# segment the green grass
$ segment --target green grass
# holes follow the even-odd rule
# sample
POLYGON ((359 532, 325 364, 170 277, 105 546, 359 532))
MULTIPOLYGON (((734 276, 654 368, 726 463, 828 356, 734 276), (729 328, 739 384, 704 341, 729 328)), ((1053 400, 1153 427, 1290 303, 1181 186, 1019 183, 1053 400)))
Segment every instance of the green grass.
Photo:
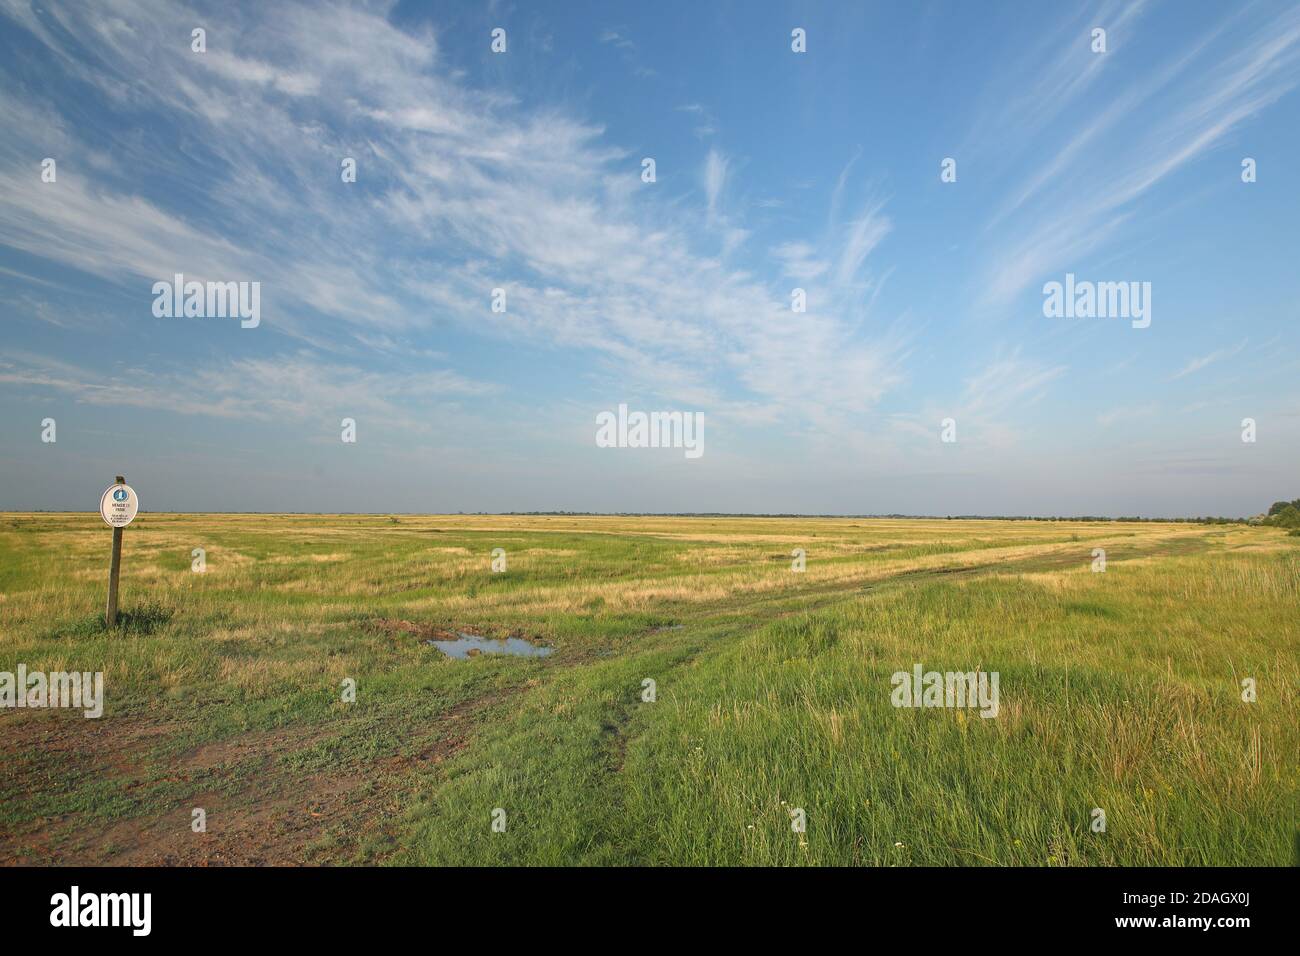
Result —
POLYGON ((525 518, 433 516, 142 516, 125 533, 122 621, 112 632, 101 624, 108 533, 93 515, 0 515, 0 670, 104 670, 108 699, 99 722, 69 712, 1 711, 0 858, 30 862, 325 862, 447 864, 1020 865, 1292 864, 1300 803, 1296 691, 1300 670, 1300 545, 1282 529, 1150 524, 834 519, 525 518), (891 675, 921 663, 926 670, 998 672, 1000 713, 891 707, 891 675), (549 658, 448 660, 420 640, 441 627, 529 637, 556 648, 549 658), (209 809, 209 833, 196 838, 184 824, 193 805, 209 809), (1107 573, 1090 573, 1093 547, 1107 549, 1107 573), (494 547, 508 552, 507 573, 489 571, 494 547), (791 572, 791 549, 807 550, 807 572, 791 572), (190 572, 195 547, 206 549, 207 573, 190 572), (340 700, 343 680, 357 681, 357 703, 340 700), (1245 677, 1259 687, 1255 703, 1240 698, 1245 677), (1090 829, 1094 807, 1105 811, 1105 833, 1090 829), (505 832, 490 827, 495 808, 506 811, 505 832), (791 811, 806 815, 806 833, 791 829, 791 811), (645 680, 655 681, 657 700, 641 700, 645 680))

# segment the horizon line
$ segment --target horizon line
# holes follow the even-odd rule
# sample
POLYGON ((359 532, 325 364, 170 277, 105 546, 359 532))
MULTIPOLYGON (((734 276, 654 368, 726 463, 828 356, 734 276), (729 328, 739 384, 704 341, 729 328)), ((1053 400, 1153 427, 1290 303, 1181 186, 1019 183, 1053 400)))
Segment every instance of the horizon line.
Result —
MULTIPOLYGON (((191 516, 224 515, 390 517, 395 516, 418 517, 672 517, 695 518, 808 518, 829 519, 1058 521, 1131 523, 1138 522, 1190 523, 1211 521, 1232 522, 1247 522, 1266 513, 1248 516, 1209 515, 1169 517, 1082 515, 1040 515, 928 514, 876 513, 729 512, 571 511, 515 511, 433 512, 399 511, 364 512, 287 511, 281 510, 257 511, 142 511, 138 514, 191 516)), ((88 510, 54 509, 21 510, 0 508, 0 515, 98 515, 88 510)))

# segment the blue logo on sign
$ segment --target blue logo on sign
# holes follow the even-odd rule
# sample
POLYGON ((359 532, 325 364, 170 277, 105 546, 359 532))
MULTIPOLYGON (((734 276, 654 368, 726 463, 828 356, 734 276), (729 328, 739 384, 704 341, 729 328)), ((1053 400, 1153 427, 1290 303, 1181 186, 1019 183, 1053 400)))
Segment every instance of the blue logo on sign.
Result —
POLYGON ((114 490, 113 496, 114 500, 119 502, 126 501, 128 497, 128 493, 123 489, 114 490))

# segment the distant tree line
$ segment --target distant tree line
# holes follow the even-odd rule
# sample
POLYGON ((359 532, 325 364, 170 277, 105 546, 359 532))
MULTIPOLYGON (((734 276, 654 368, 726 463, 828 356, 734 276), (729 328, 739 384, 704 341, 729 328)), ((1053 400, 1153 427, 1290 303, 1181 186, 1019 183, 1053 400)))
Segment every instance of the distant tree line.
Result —
MULTIPOLYGON (((667 512, 655 513, 633 512, 618 512, 611 515, 623 517, 767 518, 825 518, 967 520, 1008 520, 1062 522, 1182 523, 1216 525, 1245 524, 1273 526, 1292 529, 1300 534, 1300 498, 1293 501, 1278 501, 1271 506, 1267 513, 1247 518, 1216 516, 1186 517, 1095 516, 1091 515, 1057 516, 995 515, 964 514, 960 515, 852 514, 824 514, 816 515, 785 513, 667 512)), ((609 513, 563 511, 507 512, 509 516, 598 516, 609 513)))
POLYGON ((1257 523, 1296 530, 1300 530, 1300 497, 1292 501, 1278 501, 1271 505, 1266 515, 1257 523))

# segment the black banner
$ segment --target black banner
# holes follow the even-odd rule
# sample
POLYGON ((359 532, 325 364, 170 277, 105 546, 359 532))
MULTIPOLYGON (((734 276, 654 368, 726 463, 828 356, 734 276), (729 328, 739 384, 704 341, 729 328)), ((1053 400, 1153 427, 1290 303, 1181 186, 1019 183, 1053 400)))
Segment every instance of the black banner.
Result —
MULTIPOLYGON (((774 921, 824 933, 835 920, 861 940, 972 940, 1043 930, 1065 938, 1208 939, 1230 946, 1244 934, 1280 933, 1294 921, 1294 869, 1113 869, 699 870, 665 869, 582 870, 466 869, 52 869, 0 870, 0 912, 13 939, 77 935, 130 942, 284 940, 296 943, 373 941, 376 930, 426 931, 482 932, 494 941, 515 934, 531 943, 540 937, 564 938, 603 927, 654 934, 687 920, 703 921, 732 941, 768 933, 774 921)), ((629 942, 622 935, 609 938, 612 946, 629 942)))

